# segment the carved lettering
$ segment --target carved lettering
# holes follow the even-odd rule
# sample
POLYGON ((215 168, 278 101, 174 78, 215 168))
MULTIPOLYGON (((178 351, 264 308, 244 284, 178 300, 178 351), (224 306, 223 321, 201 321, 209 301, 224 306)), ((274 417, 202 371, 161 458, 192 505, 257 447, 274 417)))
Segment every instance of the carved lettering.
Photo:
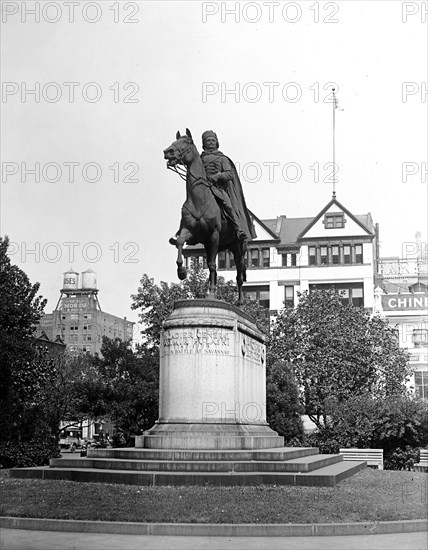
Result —
POLYGON ((197 354, 202 353, 211 354, 230 355, 231 332, 215 328, 194 328, 182 329, 178 328, 174 330, 165 331, 163 338, 163 348, 165 353, 174 354, 197 354))
POLYGON ((242 335, 242 342, 241 347, 242 355, 248 359, 251 359, 258 362, 263 363, 265 362, 265 346, 261 344, 257 341, 252 339, 245 335, 242 335))

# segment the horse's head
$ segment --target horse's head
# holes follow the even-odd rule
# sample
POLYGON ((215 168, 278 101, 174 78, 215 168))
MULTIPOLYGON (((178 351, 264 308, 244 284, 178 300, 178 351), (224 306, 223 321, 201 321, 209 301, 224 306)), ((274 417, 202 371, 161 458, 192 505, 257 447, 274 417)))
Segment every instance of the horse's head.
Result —
POLYGON ((167 148, 163 151, 165 160, 168 160, 167 166, 172 167, 178 164, 188 165, 196 151, 193 141, 191 133, 188 128, 186 130, 186 135, 181 136, 179 131, 177 131, 176 140, 167 148))

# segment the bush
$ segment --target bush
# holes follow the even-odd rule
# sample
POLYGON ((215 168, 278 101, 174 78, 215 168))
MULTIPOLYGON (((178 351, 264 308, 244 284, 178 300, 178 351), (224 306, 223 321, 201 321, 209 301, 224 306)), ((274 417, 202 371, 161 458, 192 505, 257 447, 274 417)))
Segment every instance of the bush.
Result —
POLYGON ((303 408, 299 401, 298 388, 295 379, 294 373, 290 365, 283 361, 278 361, 272 364, 268 364, 266 377, 267 379, 266 389, 267 401, 267 420, 270 426, 273 430, 277 431, 280 436, 284 436, 288 446, 294 446, 292 442, 302 442, 304 437, 303 423, 301 417, 303 412, 303 408))
POLYGON ((34 441, 20 444, 14 443, 0 442, 0 468, 25 467, 30 467, 48 465, 51 458, 57 458, 61 456, 60 452, 57 446, 52 444, 47 444, 40 441, 34 441))
POLYGON ((403 449, 398 447, 390 452, 384 459, 384 469, 389 470, 405 470, 414 471, 414 464, 419 461, 420 455, 420 448, 413 448, 407 445, 405 449, 403 449))
POLYGON ((411 470, 419 455, 419 448, 426 446, 428 439, 428 425, 427 418, 428 404, 424 401, 416 398, 399 396, 393 396, 381 399, 375 399, 369 394, 361 396, 355 396, 345 401, 329 400, 326 406, 328 413, 328 425, 316 432, 306 437, 306 445, 319 447, 321 453, 334 454, 339 452, 339 448, 378 448, 384 450, 384 468, 398 470, 406 469, 411 470))
POLYGON ((325 429, 320 432, 314 432, 310 434, 306 437, 305 442, 306 446, 313 447, 318 447, 321 454, 339 454, 339 449, 342 445, 341 444, 340 439, 335 438, 333 434, 329 433, 329 430, 325 429))

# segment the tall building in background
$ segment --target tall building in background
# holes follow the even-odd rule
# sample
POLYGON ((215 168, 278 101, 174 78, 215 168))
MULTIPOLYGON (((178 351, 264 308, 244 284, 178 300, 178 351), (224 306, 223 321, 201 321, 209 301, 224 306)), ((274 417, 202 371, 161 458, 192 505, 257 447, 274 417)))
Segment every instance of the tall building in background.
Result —
POLYGON ((123 341, 132 340, 134 323, 127 320, 126 317, 122 318, 102 311, 99 303, 96 273, 91 269, 82 272, 79 286, 79 274, 72 269, 64 273, 63 283, 58 302, 54 311, 49 314, 45 314, 36 330, 36 337, 43 334, 54 342, 58 337, 66 344, 68 351, 80 351, 93 353, 99 353, 102 345, 102 337, 117 338, 123 341))
POLYGON ((387 318, 391 325, 395 327, 401 348, 408 350, 413 374, 411 383, 415 390, 416 394, 423 398, 428 400, 428 260, 427 243, 421 242, 421 236, 418 231, 415 236, 415 242, 403 243, 402 256, 383 258, 379 259, 375 293, 375 311, 387 318))

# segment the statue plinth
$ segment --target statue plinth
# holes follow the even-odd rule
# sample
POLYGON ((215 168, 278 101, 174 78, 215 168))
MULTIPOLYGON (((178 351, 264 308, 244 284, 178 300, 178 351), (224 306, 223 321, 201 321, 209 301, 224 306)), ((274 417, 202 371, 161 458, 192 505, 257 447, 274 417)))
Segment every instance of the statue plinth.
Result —
POLYGON ((263 449, 283 446, 283 439, 269 427, 266 421, 266 357, 265 338, 250 317, 237 308, 223 301, 211 300, 184 300, 176 302, 172 313, 164 323, 160 346, 160 372, 159 419, 153 428, 137 439, 136 446, 163 449, 263 449))

